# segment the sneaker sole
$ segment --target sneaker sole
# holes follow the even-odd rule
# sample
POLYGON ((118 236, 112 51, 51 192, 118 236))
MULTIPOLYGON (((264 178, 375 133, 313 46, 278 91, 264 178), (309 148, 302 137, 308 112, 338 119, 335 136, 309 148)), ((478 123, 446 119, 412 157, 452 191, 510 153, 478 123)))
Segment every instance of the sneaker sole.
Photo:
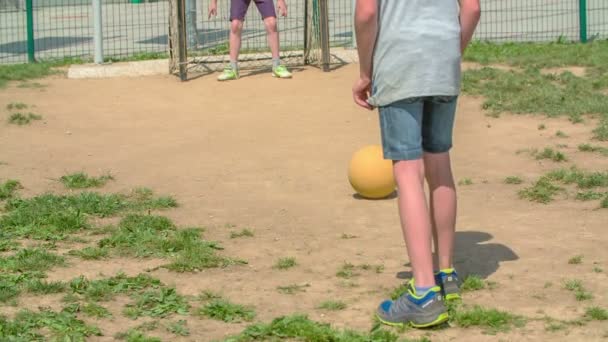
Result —
POLYGON ((293 76, 282 77, 277 75, 273 73, 272 76, 272 77, 282 79, 291 79, 292 77, 293 76))
POLYGON ((460 300, 461 299, 461 295, 456 293, 457 294, 449 294, 445 295, 445 299, 448 301, 456 300, 460 300))
POLYGON ((405 323, 397 322, 390 322, 383 319, 377 314, 376 315, 377 319, 382 323, 391 326, 404 328, 407 324, 415 328, 426 328, 438 325, 448 321, 449 317, 448 312, 440 314, 434 321, 428 323, 422 324, 416 324, 412 322, 405 323))

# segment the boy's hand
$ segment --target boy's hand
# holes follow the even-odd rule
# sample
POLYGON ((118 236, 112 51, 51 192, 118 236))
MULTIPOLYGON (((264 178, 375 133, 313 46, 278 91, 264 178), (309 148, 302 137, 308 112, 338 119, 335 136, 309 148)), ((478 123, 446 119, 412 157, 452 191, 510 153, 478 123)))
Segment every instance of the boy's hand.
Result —
POLYGON ((287 6, 284 0, 278 0, 277 3, 278 10, 280 14, 282 17, 286 17, 287 15, 287 6))
POLYGON ((367 101, 371 93, 371 81, 369 78, 365 78, 361 77, 355 83, 352 90, 353 92, 353 98, 356 104, 360 106, 369 110, 372 110, 373 108, 367 101))
POLYGON ((215 17, 217 14, 217 3, 216 1, 212 1, 209 6, 208 19, 212 18, 210 17, 215 17))

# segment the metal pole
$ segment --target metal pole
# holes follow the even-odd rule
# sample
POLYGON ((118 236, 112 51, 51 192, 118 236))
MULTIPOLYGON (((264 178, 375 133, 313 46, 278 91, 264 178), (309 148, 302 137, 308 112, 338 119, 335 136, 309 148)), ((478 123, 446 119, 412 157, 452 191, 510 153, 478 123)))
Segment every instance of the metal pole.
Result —
POLYGON ((322 68, 325 72, 329 71, 330 65, 330 56, 329 27, 328 4, 329 0, 319 0, 319 20, 320 32, 321 36, 320 38, 322 58, 322 68))
POLYGON ((355 27, 354 16, 356 9, 356 4, 357 0, 353 0, 352 3, 352 9, 351 14, 352 12, 351 20, 351 24, 352 30, 351 28, 352 34, 352 48, 356 49, 357 48, 356 31, 355 27))
POLYGON ((25 0, 26 9, 26 13, 27 35, 27 42, 28 62, 32 63, 35 62, 35 51, 34 28, 33 4, 33 0, 25 0))
POLYGON ((197 0, 186 0, 186 22, 188 45, 193 47, 197 45, 197 28, 196 24, 197 14, 197 0))
POLYGON ((103 36, 102 13, 101 0, 92 0, 93 15, 94 35, 94 62, 97 64, 101 64, 104 62, 103 49, 103 36))
POLYGON ((579 0, 579 23, 580 37, 580 41, 585 44, 588 40, 587 33, 587 1, 585 0, 579 0))

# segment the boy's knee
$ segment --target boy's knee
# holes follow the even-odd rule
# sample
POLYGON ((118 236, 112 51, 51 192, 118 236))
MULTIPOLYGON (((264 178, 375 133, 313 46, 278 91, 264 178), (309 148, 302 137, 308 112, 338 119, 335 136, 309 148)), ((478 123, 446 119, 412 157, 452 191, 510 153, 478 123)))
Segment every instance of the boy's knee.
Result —
POLYGON ((236 20, 232 20, 231 23, 230 28, 231 26, 231 32, 235 34, 240 34, 242 30, 243 24, 243 22, 235 19, 236 20))
POLYGON ((273 32, 277 32, 277 21, 275 17, 268 17, 264 19, 264 22, 267 32, 271 33, 273 32))

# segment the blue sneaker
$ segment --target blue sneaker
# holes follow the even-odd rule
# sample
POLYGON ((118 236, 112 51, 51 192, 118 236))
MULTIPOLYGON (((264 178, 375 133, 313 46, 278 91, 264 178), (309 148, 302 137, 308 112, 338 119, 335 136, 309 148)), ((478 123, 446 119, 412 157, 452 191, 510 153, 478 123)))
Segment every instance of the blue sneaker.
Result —
POLYGON ((422 296, 417 296, 410 283, 409 290, 396 300, 387 300, 381 303, 376 312, 376 316, 382 323, 393 326, 401 326, 410 325, 417 328, 424 328, 434 326, 448 321, 448 313, 443 301, 443 296, 441 292, 441 288, 438 286, 433 287, 422 296))

